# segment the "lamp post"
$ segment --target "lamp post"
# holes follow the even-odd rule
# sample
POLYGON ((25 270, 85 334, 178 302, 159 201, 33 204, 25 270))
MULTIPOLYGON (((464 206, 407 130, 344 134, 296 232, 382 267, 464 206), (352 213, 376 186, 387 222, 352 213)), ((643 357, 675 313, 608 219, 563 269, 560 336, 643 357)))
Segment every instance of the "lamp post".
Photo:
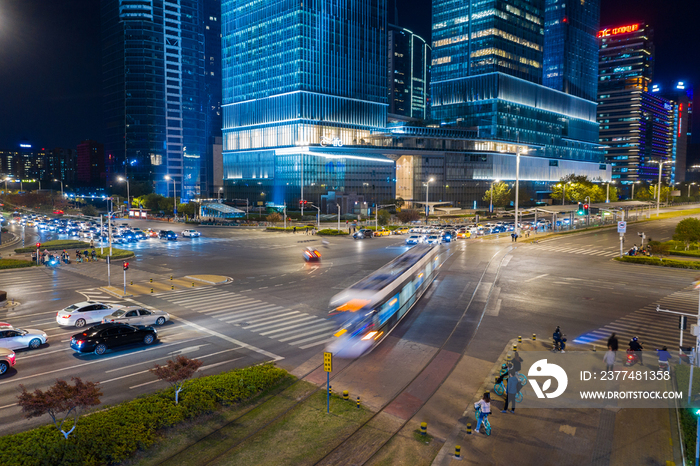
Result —
POLYGON ((607 182, 606 185, 606 203, 609 203, 609 190, 610 182, 607 182))
POLYGON ((631 200, 634 200, 634 192, 635 184, 641 183, 639 182, 641 181, 636 181, 632 183, 632 189, 631 200))
POLYGON ((566 185, 570 182, 564 182, 562 186, 563 190, 562 195, 562 205, 565 205, 565 195, 566 185))
POLYGON ((122 177, 118 177, 119 182, 124 181, 126 182, 127 192, 127 211, 130 210, 130 205, 131 207, 130 200, 130 191, 129 180, 127 179, 122 177))
POLYGON ((689 183, 688 186, 688 197, 687 195, 688 199, 690 196, 691 186, 696 184, 694 181, 693 183, 689 183))
POLYGON ((337 230, 340 231, 340 217, 341 215, 340 206, 337 202, 336 204, 338 213, 338 223, 337 230))
POLYGON ((5 186, 5 191, 7 192, 8 189, 7 182, 11 180, 11 178, 10 177, 6 177, 4 180, 5 186))
POLYGON ((40 179, 35 180, 38 182, 38 192, 42 191, 41 190, 41 184, 40 179))
POLYGON ((219 201, 221 201, 222 191, 223 191, 223 187, 219 187, 218 193, 218 197, 219 201))
POLYGON ((429 199, 429 183, 434 181, 434 178, 431 177, 426 183, 426 225, 428 225, 430 208, 428 203, 429 199))
POLYGON ((664 164, 668 162, 669 161, 663 161, 659 160, 657 163, 659 164, 658 182, 657 195, 657 205, 656 210, 657 210, 656 214, 658 218, 659 215, 660 206, 661 184, 662 168, 664 164))
POLYGON ((320 230, 320 207, 314 206, 316 205, 311 204, 310 206, 316 208, 318 212, 317 213, 317 229, 320 230))
POLYGON ((514 230, 515 234, 519 236, 518 210, 519 200, 519 178, 520 156, 520 151, 521 153, 519 142, 519 136, 518 139, 518 144, 516 150, 516 178, 515 191, 516 189, 515 198, 515 223, 514 230))
POLYGON ((175 178, 168 175, 164 175, 166 180, 171 180, 172 178, 173 184, 173 192, 174 208, 173 212, 175 217, 177 216, 177 212, 176 191, 176 182, 175 178))
POLYGON ((63 199, 64 195, 63 184, 62 180, 55 179, 52 181, 57 182, 59 182, 61 186, 61 196, 63 199))

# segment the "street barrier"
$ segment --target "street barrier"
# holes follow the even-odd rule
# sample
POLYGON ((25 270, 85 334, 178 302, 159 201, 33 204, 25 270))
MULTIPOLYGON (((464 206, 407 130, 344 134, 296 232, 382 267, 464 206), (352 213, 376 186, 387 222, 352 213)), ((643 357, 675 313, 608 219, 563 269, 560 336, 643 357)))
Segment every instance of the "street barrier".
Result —
POLYGON ((533 333, 532 336, 532 340, 535 341, 536 339, 536 334, 533 333))
POLYGON ((151 295, 153 293, 154 291, 154 290, 152 287, 150 290, 151 295))
POLYGON ((455 458, 457 459, 461 459, 461 446, 459 445, 458 444, 455 448, 455 458))
POLYGON ((522 343, 522 337, 520 336, 518 336, 518 343, 522 343))
POLYGON ((420 431, 421 435, 427 435, 427 422, 422 422, 420 425, 420 431))
POLYGON ((472 433, 472 425, 471 423, 467 423, 467 435, 471 435, 472 433))
POLYGON ((360 407, 360 396, 357 396, 357 402, 356 400, 357 406, 358 410, 360 407))
POLYGON ((349 392, 346 390, 344 390, 343 393, 343 399, 347 401, 349 400, 349 392))

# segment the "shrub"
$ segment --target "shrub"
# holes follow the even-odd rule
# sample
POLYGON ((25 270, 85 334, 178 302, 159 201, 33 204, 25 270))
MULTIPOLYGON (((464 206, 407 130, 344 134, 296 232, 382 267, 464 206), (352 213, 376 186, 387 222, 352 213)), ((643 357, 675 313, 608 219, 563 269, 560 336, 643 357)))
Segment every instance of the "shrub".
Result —
MULTIPOLYGON (((51 251, 55 250, 72 249, 83 249, 89 247, 89 243, 87 242, 75 240, 54 240, 41 243, 41 248, 42 252, 45 249, 51 251)), ((22 253, 35 252, 36 248, 34 245, 16 249, 15 250, 16 253, 22 253)))
POLYGON ((661 259, 657 257, 624 256, 613 258, 618 261, 642 264, 678 268, 700 270, 700 261, 686 261, 671 259, 661 259))
POLYGON ((329 229, 322 229, 317 232, 318 235, 328 235, 335 236, 344 235, 348 235, 348 232, 343 230, 329 229))
POLYGON ((189 380, 185 385, 188 395, 177 405, 173 404, 174 391, 172 387, 83 417, 75 430, 75 436, 66 442, 54 426, 47 425, 21 433, 0 437, 0 465, 31 466, 39 464, 64 465, 99 465, 119 463, 127 459, 137 450, 146 448, 156 441, 158 431, 188 419, 212 412, 224 405, 239 403, 278 385, 288 377, 287 372, 272 365, 267 364, 235 370, 216 375, 189 380))
MULTIPOLYGON (((113 247, 111 259, 113 260, 122 259, 135 256, 135 254, 133 251, 114 248, 113 247)), ((103 259, 106 259, 109 255, 109 248, 105 246, 104 250, 104 254, 99 252, 99 248, 95 248, 96 252, 96 257, 103 259)))
POLYGON ((273 212, 267 216, 267 221, 274 223, 282 222, 283 220, 282 216, 277 212, 273 212))
POLYGON ((421 216, 419 210, 409 209, 404 210, 400 210, 402 211, 397 214, 398 219, 403 223, 409 223, 420 219, 421 216))
POLYGON ((9 269, 20 268, 31 267, 37 265, 35 262, 31 261, 20 260, 14 259, 0 259, 0 269, 9 269))

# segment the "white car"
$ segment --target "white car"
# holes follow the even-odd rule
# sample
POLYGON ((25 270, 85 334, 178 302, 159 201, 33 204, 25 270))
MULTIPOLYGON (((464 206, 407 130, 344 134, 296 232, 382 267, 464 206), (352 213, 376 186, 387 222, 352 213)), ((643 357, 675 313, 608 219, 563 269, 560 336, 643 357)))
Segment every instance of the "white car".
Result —
POLYGON ((96 323, 100 323, 104 317, 123 307, 123 306, 111 304, 105 304, 93 301, 88 301, 84 302, 80 302, 58 311, 56 315, 56 320, 59 325, 68 326, 74 326, 80 328, 88 324, 96 323))
POLYGON ((134 306, 130 306, 115 311, 102 319, 102 323, 110 323, 112 322, 128 324, 134 326, 143 326, 162 325, 171 318, 168 313, 160 310, 146 309, 134 306))
POLYGON ((414 245, 418 244, 422 242, 422 236, 416 235, 411 235, 410 237, 405 240, 407 241, 405 241, 407 245, 414 245))
POLYGON ((436 235, 430 235, 425 238, 425 243, 435 245, 440 244, 441 239, 440 236, 436 235))
POLYGON ((200 232, 197 231, 192 229, 187 229, 189 230, 183 230, 182 234, 184 238, 185 237, 199 237, 201 236, 200 232))
POLYGON ((27 348, 32 349, 36 349, 47 342, 47 334, 41 330, 31 329, 23 329, 4 326, 0 328, 0 347, 14 350, 27 348))

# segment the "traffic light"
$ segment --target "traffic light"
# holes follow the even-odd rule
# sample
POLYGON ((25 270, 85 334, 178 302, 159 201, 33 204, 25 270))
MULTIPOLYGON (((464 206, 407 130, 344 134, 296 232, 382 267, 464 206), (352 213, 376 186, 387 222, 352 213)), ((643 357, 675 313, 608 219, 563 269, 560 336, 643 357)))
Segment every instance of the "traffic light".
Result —
POLYGON ((577 215, 581 216, 584 215, 585 215, 585 210, 584 212, 583 204, 579 202, 578 204, 577 215))
POLYGON ((123 270, 126 271, 127 271, 129 267, 129 263, 128 262, 124 262, 123 265, 123 270))
POLYGON ((584 215, 589 215, 589 206, 588 204, 584 204, 583 207, 584 211, 584 215))
POLYGON ((39 248, 41 247, 41 243, 36 243, 36 247, 39 248))
POLYGON ((299 203, 301 205, 305 205, 303 206, 307 205, 308 201, 306 200, 300 200, 299 203))

